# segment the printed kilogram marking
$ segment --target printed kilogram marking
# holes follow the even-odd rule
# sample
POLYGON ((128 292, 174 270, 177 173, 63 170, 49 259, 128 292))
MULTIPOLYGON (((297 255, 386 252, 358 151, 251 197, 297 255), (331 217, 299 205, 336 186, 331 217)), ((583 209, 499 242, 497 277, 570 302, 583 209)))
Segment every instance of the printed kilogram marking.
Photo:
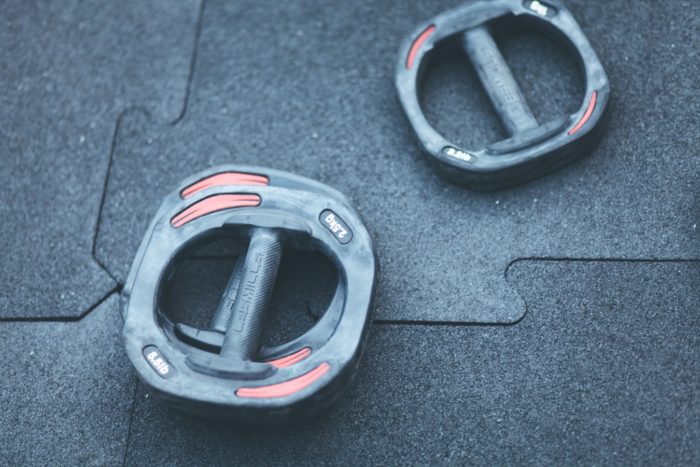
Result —
POLYGON ((525 1, 525 6, 532 11, 541 16, 550 17, 555 15, 556 11, 553 7, 538 0, 525 1))
POLYGON ((345 222, 336 214, 330 210, 324 210, 320 216, 320 221, 335 237, 341 244, 348 244, 352 239, 352 232, 345 222))

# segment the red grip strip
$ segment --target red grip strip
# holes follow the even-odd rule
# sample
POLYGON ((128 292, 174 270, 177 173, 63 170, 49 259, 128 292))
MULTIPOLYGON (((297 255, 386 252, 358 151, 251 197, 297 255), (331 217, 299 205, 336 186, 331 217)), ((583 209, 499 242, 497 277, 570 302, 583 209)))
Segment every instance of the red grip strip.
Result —
POLYGON ((198 218, 211 213, 227 209, 242 207, 255 207, 259 205, 261 201, 260 196, 253 194, 221 194, 205 198, 189 206, 171 219, 171 224, 174 228, 178 228, 198 218))
POLYGON ((284 368, 290 366, 299 362, 303 360, 308 357, 311 353, 311 348, 306 347, 298 351, 287 356, 265 362, 278 368, 284 368))
POLYGON ((231 172, 225 172, 212 175, 198 181, 182 190, 180 194, 183 199, 187 198, 202 190, 216 186, 233 185, 254 185, 259 186, 264 185, 268 185, 269 181, 268 177, 261 175, 247 173, 231 172))
POLYGON ((569 129, 568 135, 572 135, 581 129, 589 119, 591 116, 595 107, 597 98, 597 92, 593 90, 592 95, 587 108, 584 114, 577 124, 570 130, 569 129))
POLYGON ((410 70, 417 54, 423 44, 431 34, 435 31, 436 27, 433 25, 431 25, 423 31, 416 39, 413 43, 410 49, 406 62, 406 68, 410 70))
POLYGON ((240 388, 235 391, 236 396, 243 398, 276 398, 285 397, 295 393, 309 386, 328 372, 331 366, 325 361, 312 370, 305 374, 293 379, 284 382, 266 386, 252 387, 244 387, 240 388))

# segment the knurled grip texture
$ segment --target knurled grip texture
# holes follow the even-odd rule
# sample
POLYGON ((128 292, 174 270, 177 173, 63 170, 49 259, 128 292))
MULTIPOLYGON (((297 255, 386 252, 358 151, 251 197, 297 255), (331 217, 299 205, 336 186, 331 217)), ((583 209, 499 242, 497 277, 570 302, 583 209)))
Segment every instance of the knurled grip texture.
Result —
POLYGON ((502 55, 487 26, 484 25, 471 29, 462 34, 462 46, 470 59, 496 111, 499 115, 510 134, 513 135, 539 126, 528 105, 508 65, 502 55))
POLYGON ((269 304, 280 263, 283 247, 278 235, 273 229, 257 228, 252 233, 251 239, 242 269, 241 279, 236 295, 231 316, 221 350, 221 355, 233 357, 248 361, 254 359, 259 350, 261 336, 265 319, 265 313, 269 304))
POLYGON ((244 263, 246 255, 246 249, 241 249, 239 256, 236 258, 236 262, 227 285, 225 289, 217 309, 212 319, 210 329, 225 333, 228 327, 233 311, 235 301, 242 277, 244 263))

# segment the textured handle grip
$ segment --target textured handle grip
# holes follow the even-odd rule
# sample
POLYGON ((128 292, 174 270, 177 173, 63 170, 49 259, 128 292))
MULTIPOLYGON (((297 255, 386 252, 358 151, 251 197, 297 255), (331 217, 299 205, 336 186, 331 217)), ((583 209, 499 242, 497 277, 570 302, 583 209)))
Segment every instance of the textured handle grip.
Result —
POLYGON ((232 315, 236 297, 241 281, 246 254, 246 250, 242 249, 238 257, 230 278, 211 323, 210 329, 224 333, 226 332, 232 315))
POLYGON ((532 113, 497 45, 486 26, 480 26, 467 31, 462 36, 462 46, 469 57, 496 111, 499 115, 508 131, 513 135, 539 126, 532 113))
POLYGON ((283 246, 276 231, 257 227, 253 232, 246 256, 243 262, 241 277, 220 355, 234 357, 243 360, 250 360, 254 359, 259 349, 261 335, 265 318, 265 313, 269 303, 279 267, 283 246))

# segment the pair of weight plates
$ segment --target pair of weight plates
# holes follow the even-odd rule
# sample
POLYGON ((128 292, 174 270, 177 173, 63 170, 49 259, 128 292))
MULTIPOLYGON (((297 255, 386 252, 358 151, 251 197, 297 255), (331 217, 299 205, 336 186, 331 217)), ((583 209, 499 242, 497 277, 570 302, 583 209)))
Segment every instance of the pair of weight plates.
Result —
POLYGON ((208 170, 189 178, 164 199, 142 242, 123 291, 125 322, 123 333, 127 353, 139 377, 155 396, 181 410, 205 416, 256 422, 275 422, 313 413, 331 402, 352 379, 362 350, 373 301, 378 265, 371 239, 359 216, 342 194, 324 185, 299 176, 255 167, 225 166, 208 170), (339 272, 337 286, 327 309, 313 327, 293 341, 273 347, 261 347, 260 339, 282 252, 285 246, 320 252, 330 260, 339 272), (200 329, 170 321, 162 300, 164 286, 181 256, 193 247, 215 237, 222 237, 249 246, 240 256, 217 310, 213 310, 210 329, 200 329))
MULTIPOLYGON (((150 225, 137 254, 124 289, 125 326, 124 335, 127 353, 140 378, 155 396, 176 407, 199 415, 255 422, 278 422, 315 412, 330 403, 351 380, 361 354, 374 295, 378 265, 370 237, 359 216, 342 194, 318 182, 277 171, 253 167, 225 166, 194 175, 166 197, 150 225), (284 245, 322 252, 339 271, 336 289, 327 310, 311 329, 291 342, 273 347, 260 346, 260 337, 284 245), (238 261, 208 330, 172 322, 163 308, 163 289, 184 251, 215 236, 228 237, 247 246, 238 261)), ((474 189, 487 190, 515 185, 557 169, 588 152, 601 136, 609 95, 608 79, 594 51, 569 12, 560 3, 534 0, 479 0, 442 14, 419 26, 402 44, 396 71, 396 85, 402 106, 423 149, 445 177, 474 189), (421 110, 418 93, 433 50, 456 40, 469 58, 511 137, 478 150, 462 148, 444 138, 430 125, 421 110), (586 83, 585 101, 575 113, 541 125, 536 121, 491 34, 490 26, 495 19, 512 24, 542 28, 571 48, 579 59, 586 83)))

